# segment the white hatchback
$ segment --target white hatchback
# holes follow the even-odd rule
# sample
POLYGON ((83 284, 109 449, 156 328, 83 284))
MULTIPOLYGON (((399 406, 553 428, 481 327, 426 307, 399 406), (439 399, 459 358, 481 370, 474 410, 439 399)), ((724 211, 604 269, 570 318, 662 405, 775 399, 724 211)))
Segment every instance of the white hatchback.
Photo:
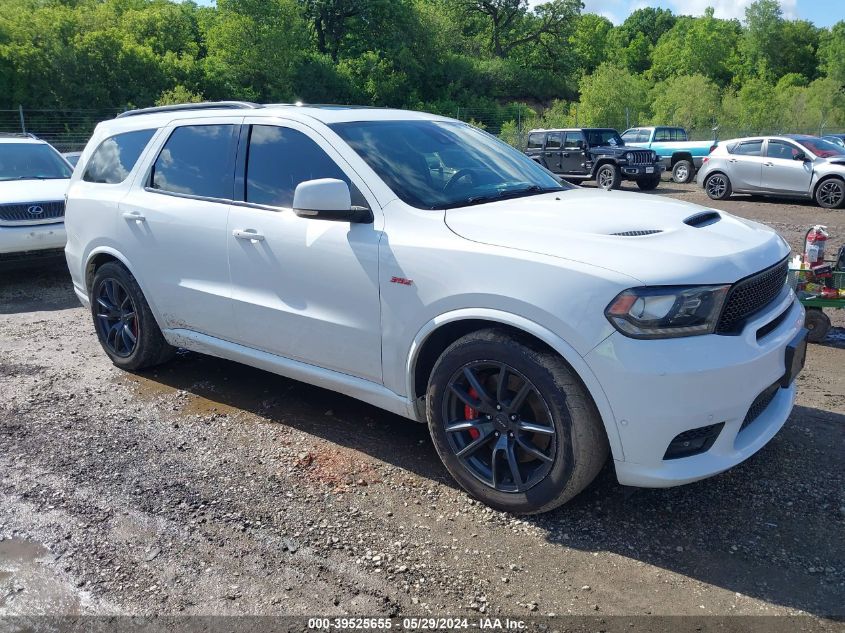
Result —
POLYGON ((65 245, 64 213, 65 209, 65 195, 72 169, 65 159, 50 145, 44 141, 28 135, 12 134, 0 134, 0 265, 9 262, 60 255, 65 245))
POLYGON ((116 365, 134 371, 166 361, 177 347, 230 359, 341 392, 427 425, 446 468, 467 491, 496 508, 522 513, 546 511, 565 502, 589 484, 611 453, 619 482, 629 485, 670 487, 727 470, 756 452, 777 433, 791 412, 806 348, 803 310, 785 281, 789 246, 771 229, 733 216, 662 197, 574 188, 496 138, 462 122, 416 112, 344 107, 304 107, 226 103, 168 107, 131 112, 99 125, 81 158, 69 188, 67 257, 76 293, 89 308, 102 346, 116 365))

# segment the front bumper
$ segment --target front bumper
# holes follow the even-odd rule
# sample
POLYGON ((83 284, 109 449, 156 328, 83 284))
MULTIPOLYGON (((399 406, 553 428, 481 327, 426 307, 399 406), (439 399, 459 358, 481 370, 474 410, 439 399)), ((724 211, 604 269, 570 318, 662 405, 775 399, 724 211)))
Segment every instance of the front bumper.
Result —
POLYGON ((750 408, 758 396, 785 374, 786 348, 804 325, 804 311, 787 288, 772 305, 749 322, 739 336, 712 335, 662 340, 636 340, 614 333, 588 354, 586 360, 601 383, 613 410, 624 455, 614 455, 618 481, 626 486, 665 487, 692 482, 723 472, 748 458, 764 446, 781 428, 791 412, 795 397, 795 384, 780 389, 753 422, 741 429, 750 408), (710 448, 700 454, 672 459, 664 459, 669 444, 682 432, 720 423, 724 425, 710 448), (782 315, 781 323, 758 340, 758 331, 782 315))
POLYGON ((657 163, 650 165, 620 165, 620 169, 623 175, 627 177, 635 178, 648 176, 652 176, 656 174, 661 174, 665 169, 661 163, 657 163))
POLYGON ((29 252, 64 248, 66 243, 66 234, 64 222, 55 223, 20 226, 8 225, 0 225, 0 254, 29 252))

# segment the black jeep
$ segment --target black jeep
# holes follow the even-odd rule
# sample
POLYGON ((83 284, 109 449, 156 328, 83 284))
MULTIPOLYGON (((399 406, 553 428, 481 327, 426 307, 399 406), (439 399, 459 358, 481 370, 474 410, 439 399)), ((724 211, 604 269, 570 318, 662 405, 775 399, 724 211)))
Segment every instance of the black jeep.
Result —
POLYGON ((581 181, 594 179, 599 187, 605 189, 617 189, 622 179, 635 181, 641 190, 653 190, 659 185, 663 167, 655 151, 635 148, 627 148, 616 130, 604 128, 578 128, 574 129, 534 130, 529 132, 526 154, 554 173, 570 181, 581 181))

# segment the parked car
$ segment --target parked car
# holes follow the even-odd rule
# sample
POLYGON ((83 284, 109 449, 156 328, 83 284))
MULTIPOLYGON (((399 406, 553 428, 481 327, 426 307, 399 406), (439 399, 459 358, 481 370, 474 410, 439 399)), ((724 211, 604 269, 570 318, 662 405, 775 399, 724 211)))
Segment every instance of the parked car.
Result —
POLYGON ((828 135, 822 137, 823 139, 833 143, 842 147, 845 147, 845 134, 834 134, 828 135))
POLYGON ((64 152, 63 156, 71 166, 75 167, 81 155, 81 152, 64 152))
POLYGON ((68 164, 56 150, 47 143, 29 135, 15 134, 0 134, 0 264, 41 258, 61 256, 65 245, 65 230, 63 222, 65 207, 64 197, 72 170, 68 164))
MULTIPOLYGON (((686 483, 724 471, 754 454, 776 434, 791 412, 805 348, 804 311, 785 282, 789 247, 771 228, 683 202, 627 192, 604 193, 572 186, 498 139, 470 125, 434 115, 385 109, 229 104, 171 106, 131 112, 98 125, 70 182, 67 256, 75 293, 89 309, 102 348, 116 366, 133 371, 163 363, 180 347, 237 361, 340 392, 428 425, 439 456, 461 486, 493 507, 519 513, 544 512, 570 499, 589 484, 611 453, 621 484, 657 487, 686 483)), ((360 421, 349 419, 350 434, 360 421)))
POLYGON ((716 145, 715 141, 689 141, 686 130, 680 127, 655 126, 657 127, 638 127, 627 130, 622 134, 622 138, 627 146, 648 148, 654 150, 660 158, 666 169, 671 171, 673 180, 678 183, 687 183, 693 180, 704 159, 716 145))
POLYGON ((617 132, 608 128, 572 128, 574 129, 530 130, 525 154, 552 172, 572 182, 577 182, 594 179, 601 189, 617 189, 622 180, 635 181, 640 189, 651 190, 658 186, 663 169, 654 152, 628 149, 617 132))
POLYGON ((710 198, 717 200, 727 199, 734 193, 748 193, 760 195, 811 198, 824 208, 841 208, 845 202, 845 148, 817 137, 796 135, 751 137, 720 142, 699 172, 698 182, 710 198))

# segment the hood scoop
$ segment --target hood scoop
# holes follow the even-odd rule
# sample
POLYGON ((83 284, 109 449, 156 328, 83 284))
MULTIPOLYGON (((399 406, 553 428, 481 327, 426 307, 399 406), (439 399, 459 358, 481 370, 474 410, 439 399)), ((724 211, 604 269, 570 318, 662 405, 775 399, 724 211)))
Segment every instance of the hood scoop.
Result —
POLYGON ((631 237, 637 237, 651 235, 656 234, 664 232, 659 229, 648 229, 646 230, 630 230, 628 231, 611 233, 610 235, 614 236, 631 237))
POLYGON ((707 211, 692 215, 684 220, 684 224, 696 228, 702 228, 716 223, 721 220, 721 215, 715 211, 707 211))

